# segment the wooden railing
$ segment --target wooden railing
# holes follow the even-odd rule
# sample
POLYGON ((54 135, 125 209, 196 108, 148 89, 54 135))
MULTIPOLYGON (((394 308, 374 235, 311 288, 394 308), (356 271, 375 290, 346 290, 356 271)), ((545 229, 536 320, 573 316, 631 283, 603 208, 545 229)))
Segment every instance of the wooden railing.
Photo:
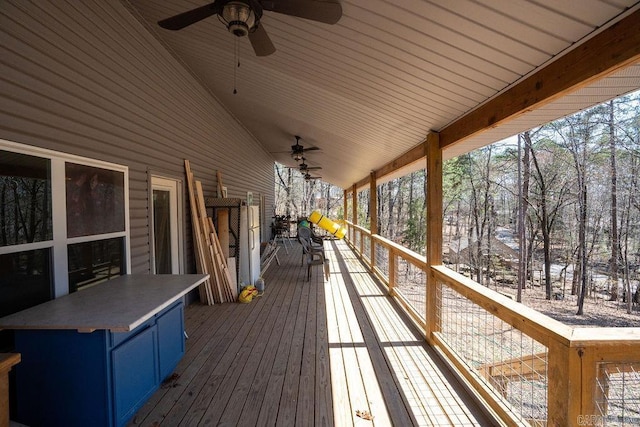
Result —
POLYGON ((443 358, 472 388, 508 426, 527 422, 534 425, 564 426, 575 425, 603 425, 621 409, 631 424, 640 421, 640 328, 572 328, 481 285, 441 265, 428 265, 424 257, 352 223, 346 222, 348 243, 423 331, 427 341, 432 344, 443 358), (531 392, 530 402, 520 405, 516 398, 509 398, 507 390, 515 382, 529 382, 542 391, 542 399, 531 392), (413 285, 413 292, 402 291, 405 284, 398 281, 399 268, 410 268, 424 273, 413 285), (626 400, 609 405, 620 392, 616 387, 627 396, 626 400), (493 344, 500 348, 497 355, 481 349, 493 344), (536 413, 529 413, 523 407, 530 406, 532 401, 539 406, 536 413), (516 357, 504 348, 515 347, 516 357), (419 299, 414 295, 416 287, 422 291, 419 299), (623 376, 624 381, 617 381, 617 376, 623 376))

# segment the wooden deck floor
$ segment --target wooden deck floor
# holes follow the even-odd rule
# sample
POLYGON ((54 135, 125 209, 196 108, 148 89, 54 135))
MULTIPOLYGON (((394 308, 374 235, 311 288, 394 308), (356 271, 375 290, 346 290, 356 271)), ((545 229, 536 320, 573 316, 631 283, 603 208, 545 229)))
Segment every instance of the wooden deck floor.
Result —
POLYGON ((326 241, 325 246, 331 269, 330 279, 324 280, 321 267, 314 268, 311 280, 306 282, 306 270, 301 267, 301 246, 295 242, 287 255, 282 247, 279 252, 280 267, 273 263, 265 276, 266 292, 250 304, 231 303, 213 306, 191 305, 186 310, 187 351, 175 372, 134 417, 130 425, 159 426, 252 426, 256 425, 319 426, 409 425, 440 426, 491 425, 430 348, 373 279, 343 241, 326 241), (372 421, 358 416, 366 411, 374 417, 372 421))

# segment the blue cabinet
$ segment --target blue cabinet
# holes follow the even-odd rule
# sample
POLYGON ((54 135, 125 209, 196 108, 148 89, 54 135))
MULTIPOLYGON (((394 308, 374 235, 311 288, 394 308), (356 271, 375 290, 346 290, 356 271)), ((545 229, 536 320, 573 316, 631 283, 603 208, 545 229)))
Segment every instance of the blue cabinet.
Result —
POLYGON ((149 327, 111 351, 111 356, 113 375, 113 399, 116 425, 124 425, 144 403, 157 388, 159 381, 159 372, 156 351, 158 344, 156 325, 149 327))
POLYGON ((123 426, 159 387, 163 379, 170 375, 184 354, 184 304, 180 301, 155 315, 130 332, 113 333, 106 330, 97 330, 90 333, 84 333, 73 330, 15 330, 16 351, 22 353, 22 363, 14 368, 16 372, 17 421, 33 427, 44 426, 123 426))
POLYGON ((184 313, 183 304, 180 305, 157 316, 156 322, 158 333, 158 358, 160 378, 164 379, 172 373, 185 352, 184 329, 184 313))
POLYGON ((98 331, 88 334, 83 334, 70 330, 20 330, 15 332, 16 349, 22 354, 22 364, 15 366, 17 410, 16 420, 31 427, 44 426, 109 426, 113 425, 111 416, 112 398, 111 365, 106 343, 105 331, 98 331))

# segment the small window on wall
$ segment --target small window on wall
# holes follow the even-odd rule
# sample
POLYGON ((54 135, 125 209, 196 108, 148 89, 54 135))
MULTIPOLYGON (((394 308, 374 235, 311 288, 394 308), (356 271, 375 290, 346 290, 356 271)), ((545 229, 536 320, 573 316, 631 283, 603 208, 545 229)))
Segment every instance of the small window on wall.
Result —
POLYGON ((4 254, 0 255, 0 297, 0 317, 22 310, 47 301, 52 298, 51 262, 49 248, 4 254))
POLYGON ((65 167, 66 183, 66 200, 67 234, 69 238, 84 236, 97 235, 125 231, 124 190, 124 176, 122 172, 73 163, 66 163, 65 167))
POLYGON ((25 244, 52 240, 53 236, 52 230, 51 163, 48 159, 0 150, 0 247, 25 244))
POLYGON ((104 281, 124 274, 124 238, 114 238, 102 240, 91 241, 69 245, 68 250, 69 282, 69 291, 74 292, 104 281))

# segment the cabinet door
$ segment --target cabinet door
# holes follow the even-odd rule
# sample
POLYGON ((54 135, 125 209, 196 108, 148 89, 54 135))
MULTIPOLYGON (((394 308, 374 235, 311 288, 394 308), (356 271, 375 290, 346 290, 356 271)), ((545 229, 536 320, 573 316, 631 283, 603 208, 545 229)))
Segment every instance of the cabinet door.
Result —
POLYGON ((160 378, 161 381, 171 374, 184 354, 185 350, 184 335, 184 328, 183 303, 178 304, 166 312, 161 314, 157 319, 158 336, 159 346, 159 356, 160 378))
POLYGON ((157 330, 155 324, 124 343, 112 351, 113 379, 114 400, 116 425, 120 426, 125 424, 144 403, 158 387, 159 382, 158 373, 158 363, 156 350, 157 346, 157 330))

